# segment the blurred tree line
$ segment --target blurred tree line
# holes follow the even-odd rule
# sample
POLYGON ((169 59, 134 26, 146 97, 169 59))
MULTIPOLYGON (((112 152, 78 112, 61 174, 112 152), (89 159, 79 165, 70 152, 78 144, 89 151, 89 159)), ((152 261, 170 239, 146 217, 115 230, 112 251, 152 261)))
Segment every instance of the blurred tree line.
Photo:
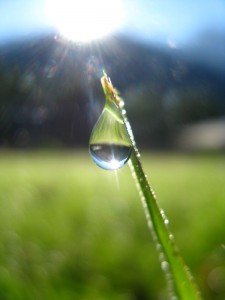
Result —
POLYGON ((104 102, 104 98, 99 81, 104 68, 126 101, 126 107, 138 142, 150 147, 169 147, 172 142, 173 134, 179 126, 195 121, 222 116, 225 114, 225 76, 223 72, 212 69, 205 64, 199 64, 186 57, 185 53, 176 49, 162 48, 150 45, 145 45, 121 36, 106 39, 100 42, 83 45, 70 43, 52 36, 34 38, 29 41, 20 41, 0 47, 0 145, 16 147, 61 146, 82 146, 87 144, 92 127, 101 111, 104 102))

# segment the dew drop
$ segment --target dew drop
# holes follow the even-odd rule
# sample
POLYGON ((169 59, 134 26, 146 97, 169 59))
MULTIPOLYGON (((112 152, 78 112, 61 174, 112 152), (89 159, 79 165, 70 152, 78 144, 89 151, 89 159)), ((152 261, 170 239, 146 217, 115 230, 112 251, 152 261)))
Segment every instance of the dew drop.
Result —
POLYGON ((169 220, 168 219, 164 219, 164 224, 167 225, 169 224, 169 220))
POLYGON ((161 266, 162 270, 166 272, 170 271, 169 270, 169 265, 167 261, 162 261, 161 266))
POLYGON ((115 170, 120 168, 125 165, 128 160, 130 157, 132 150, 131 146, 112 144, 91 144, 90 147, 90 152, 95 163, 100 167, 107 170, 115 170))
POLYGON ((89 144, 90 146, 90 153, 93 160, 98 166, 106 170, 116 170, 122 167, 126 164, 130 157, 133 149, 131 143, 127 130, 122 117, 122 113, 120 109, 116 104, 111 101, 106 100, 106 102, 103 111, 94 127, 91 135, 89 144))

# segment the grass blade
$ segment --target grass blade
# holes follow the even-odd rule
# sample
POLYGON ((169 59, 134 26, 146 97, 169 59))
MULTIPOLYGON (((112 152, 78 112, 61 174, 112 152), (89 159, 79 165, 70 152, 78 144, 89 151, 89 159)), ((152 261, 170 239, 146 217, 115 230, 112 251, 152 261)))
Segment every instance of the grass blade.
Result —
POLYGON ((148 224, 158 251, 159 251, 160 255, 161 266, 165 273, 171 299, 192 300, 200 300, 201 298, 200 294, 194 282, 193 278, 183 260, 176 246, 172 235, 169 231, 167 223, 169 222, 165 217, 164 212, 159 207, 154 193, 151 188, 143 169, 140 159, 140 155, 135 142, 130 124, 126 116, 126 113, 124 109, 124 101, 118 96, 118 92, 114 89, 109 79, 105 73, 101 80, 104 92, 108 100, 112 101, 117 105, 122 117, 133 147, 133 151, 129 163, 130 168, 140 194, 141 199, 143 204, 148 224))

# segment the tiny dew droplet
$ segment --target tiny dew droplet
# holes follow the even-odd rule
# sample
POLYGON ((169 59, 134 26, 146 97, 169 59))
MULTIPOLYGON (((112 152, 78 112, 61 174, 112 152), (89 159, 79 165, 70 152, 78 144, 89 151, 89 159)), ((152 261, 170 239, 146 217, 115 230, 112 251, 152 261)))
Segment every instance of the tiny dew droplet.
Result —
POLYGON ((132 147, 130 146, 125 145, 107 144, 90 144, 90 151, 93 159, 96 164, 100 167, 107 170, 115 170, 120 168, 125 165, 128 160, 130 157, 132 151, 132 147))
POLYGON ((120 108, 113 102, 106 99, 106 102, 103 111, 98 120, 92 132, 90 139, 90 153, 94 162, 100 167, 107 170, 115 170, 120 168, 126 164, 130 157, 132 152, 132 147, 130 139, 128 133, 124 124, 122 116, 120 112, 120 108))

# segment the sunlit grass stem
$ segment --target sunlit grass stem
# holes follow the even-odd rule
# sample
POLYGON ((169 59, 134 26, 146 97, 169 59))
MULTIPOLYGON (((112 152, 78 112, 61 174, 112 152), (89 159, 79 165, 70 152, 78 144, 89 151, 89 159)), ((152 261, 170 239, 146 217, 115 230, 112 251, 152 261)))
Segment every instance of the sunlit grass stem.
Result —
POLYGON ((140 154, 136 146, 131 127, 126 115, 126 111, 124 109, 124 102, 118 95, 117 91, 113 87, 109 79, 105 73, 101 80, 104 91, 107 99, 113 102, 117 105, 129 135, 133 150, 129 163, 130 168, 140 194, 149 226, 155 243, 160 256, 161 267, 165 272, 170 294, 170 298, 174 300, 176 299, 187 300, 200 300, 201 297, 194 282, 193 278, 183 260, 174 242, 173 237, 168 228, 168 221, 165 217, 164 212, 159 207, 154 193, 143 170, 140 158, 140 154))

